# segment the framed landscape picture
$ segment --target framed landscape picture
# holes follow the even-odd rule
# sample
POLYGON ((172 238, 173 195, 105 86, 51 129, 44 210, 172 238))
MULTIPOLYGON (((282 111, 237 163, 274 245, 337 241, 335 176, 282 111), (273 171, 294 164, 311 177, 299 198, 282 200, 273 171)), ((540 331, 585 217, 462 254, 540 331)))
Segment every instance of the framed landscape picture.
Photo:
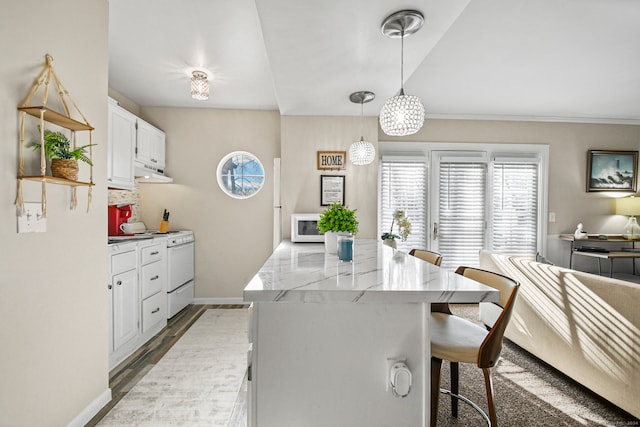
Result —
POLYGON ((588 155, 587 192, 607 191, 636 192, 637 182, 638 151, 617 151, 589 150, 588 155))

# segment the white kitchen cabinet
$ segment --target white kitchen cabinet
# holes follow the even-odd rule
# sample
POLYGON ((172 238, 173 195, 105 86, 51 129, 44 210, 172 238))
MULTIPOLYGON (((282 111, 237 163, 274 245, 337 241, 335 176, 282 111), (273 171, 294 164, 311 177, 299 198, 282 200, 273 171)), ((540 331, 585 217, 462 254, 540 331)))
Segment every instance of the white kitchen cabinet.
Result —
POLYGON ((107 184, 109 188, 127 189, 131 190, 134 186, 134 153, 136 142, 136 125, 137 117, 131 113, 119 106, 116 100, 109 97, 108 110, 108 157, 107 184))
POLYGON ((139 324, 138 283, 137 271, 135 269, 113 276, 112 280, 113 298, 113 333, 114 351, 116 351, 131 340, 138 336, 139 328, 139 324))
POLYGON ((137 138, 135 156, 136 161, 143 164, 145 168, 160 172, 164 172, 165 162, 165 152, 166 136, 164 132, 141 119, 137 119, 137 138))
POLYGON ((165 327, 167 316, 167 299, 166 295, 167 287, 167 255, 166 240, 161 241, 163 242, 150 244, 140 243, 140 269, 142 312, 142 332, 145 333, 155 326, 165 327))
POLYGON ((165 292, 160 292, 142 301, 142 332, 145 333, 149 331, 154 326, 162 323, 166 324, 166 314, 167 298, 165 292))
POLYGON ((167 259, 166 236, 151 239, 112 245, 109 246, 110 261, 109 263, 111 279, 109 285, 110 326, 109 366, 111 370, 164 328, 167 323, 167 259))
POLYGON ((111 279, 109 284, 110 294, 111 320, 110 325, 112 334, 110 349, 114 352, 118 352, 126 344, 138 337, 139 327, 139 313, 137 253, 137 249, 135 244, 124 245, 110 254, 110 271, 111 279))

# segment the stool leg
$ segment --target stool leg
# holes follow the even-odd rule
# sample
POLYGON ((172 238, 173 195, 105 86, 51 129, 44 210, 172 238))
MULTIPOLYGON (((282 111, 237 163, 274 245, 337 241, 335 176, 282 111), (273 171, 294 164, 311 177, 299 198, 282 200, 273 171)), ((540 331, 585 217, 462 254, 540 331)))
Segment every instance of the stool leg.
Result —
POLYGON ((452 391, 451 400, 451 410, 453 418, 458 416, 458 398, 453 395, 459 395, 459 362, 450 362, 451 386, 451 393, 452 391))
POLYGON ((431 357, 431 382, 430 423, 430 427, 436 427, 437 423, 438 411, 438 407, 440 391, 440 380, 442 359, 431 357))
POLYGON ((497 418, 494 404, 493 395, 493 389, 491 376, 489 368, 482 368, 485 380, 485 384, 486 388, 490 422, 491 422, 491 427, 497 427, 497 418))

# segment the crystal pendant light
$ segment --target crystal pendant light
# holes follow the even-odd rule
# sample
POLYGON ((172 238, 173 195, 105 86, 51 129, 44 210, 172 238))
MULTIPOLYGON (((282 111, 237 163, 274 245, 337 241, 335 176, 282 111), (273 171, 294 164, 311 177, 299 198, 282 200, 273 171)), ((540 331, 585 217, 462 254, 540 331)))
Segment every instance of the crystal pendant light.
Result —
POLYGON ((193 99, 200 100, 207 100, 209 97, 209 84, 207 79, 208 77, 206 73, 202 71, 193 71, 191 81, 191 95, 193 99))
POLYGON ((382 108, 379 119, 381 127, 384 133, 391 136, 404 136, 413 134, 419 131, 423 125, 425 116, 425 109, 419 97, 411 95, 405 95, 403 87, 403 56, 404 38, 418 31, 424 23, 424 17, 420 12, 413 10, 404 10, 392 14, 383 21, 382 28, 382 33, 391 38, 401 38, 401 87, 398 95, 388 99, 382 108))
MULTIPOLYGON (((349 157, 352 164, 357 165, 366 165, 372 163, 375 157, 375 148, 373 144, 364 140, 363 136, 361 136, 360 140, 352 143, 349 150, 349 157)), ((350 95, 350 102, 361 104, 361 114, 362 120, 364 123, 363 104, 371 101, 375 98, 375 94, 373 92, 363 91, 355 92, 350 95)))

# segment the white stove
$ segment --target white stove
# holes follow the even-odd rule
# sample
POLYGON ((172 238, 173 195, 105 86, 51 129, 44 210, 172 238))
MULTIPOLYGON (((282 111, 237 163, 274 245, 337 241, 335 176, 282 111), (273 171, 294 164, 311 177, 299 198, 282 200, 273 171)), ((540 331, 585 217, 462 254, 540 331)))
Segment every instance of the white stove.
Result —
POLYGON ((193 302, 194 294, 194 278, 195 274, 194 258, 195 240, 193 231, 177 231, 179 232, 169 233, 167 240, 167 279, 168 312, 167 317, 170 318, 174 316, 193 302))
POLYGON ((195 241, 194 234, 192 231, 177 231, 173 232, 168 232, 167 247, 171 247, 189 243, 195 241))

